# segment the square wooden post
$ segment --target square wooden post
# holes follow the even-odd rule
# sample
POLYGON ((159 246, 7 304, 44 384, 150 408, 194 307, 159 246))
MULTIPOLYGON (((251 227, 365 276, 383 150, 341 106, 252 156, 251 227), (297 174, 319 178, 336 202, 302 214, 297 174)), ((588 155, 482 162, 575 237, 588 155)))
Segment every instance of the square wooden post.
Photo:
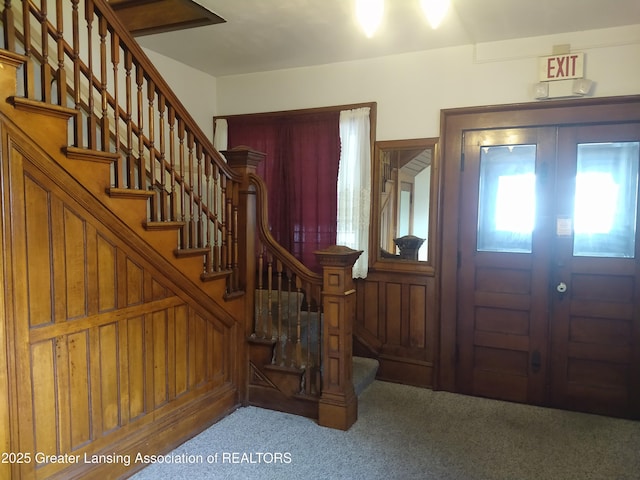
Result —
POLYGON ((319 402, 318 419, 319 425, 347 431, 357 419, 357 399, 353 385, 352 356, 352 337, 356 298, 352 272, 353 265, 362 252, 342 246, 333 246, 324 250, 314 252, 323 268, 323 367, 322 390, 319 402))
POLYGON ((239 374, 238 385, 240 392, 240 400, 244 405, 248 405, 249 359, 249 351, 247 343, 247 339, 253 331, 254 311, 254 295, 256 276, 256 269, 255 240, 257 233, 256 219, 257 211, 255 189, 249 178, 250 174, 255 174, 257 166, 263 161, 266 155, 260 152, 254 151, 246 147, 239 147, 221 153, 225 156, 230 167, 242 177, 239 188, 238 211, 238 247, 240 264, 239 281, 245 293, 244 298, 244 316, 242 328, 238 330, 237 339, 238 349, 237 353, 238 369, 239 374))

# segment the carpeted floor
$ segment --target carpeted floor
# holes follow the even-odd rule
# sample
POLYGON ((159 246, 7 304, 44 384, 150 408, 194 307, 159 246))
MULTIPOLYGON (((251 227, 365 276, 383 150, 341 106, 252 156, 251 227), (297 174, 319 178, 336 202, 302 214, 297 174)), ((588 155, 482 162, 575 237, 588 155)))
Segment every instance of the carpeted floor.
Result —
POLYGON ((183 464, 153 464, 133 476, 135 480, 177 479, 280 480, 294 479, 493 480, 640 480, 640 422, 527 406, 375 381, 359 397, 359 419, 349 431, 343 432, 320 427, 310 419, 252 407, 240 409, 174 451, 169 455, 190 462, 183 464))

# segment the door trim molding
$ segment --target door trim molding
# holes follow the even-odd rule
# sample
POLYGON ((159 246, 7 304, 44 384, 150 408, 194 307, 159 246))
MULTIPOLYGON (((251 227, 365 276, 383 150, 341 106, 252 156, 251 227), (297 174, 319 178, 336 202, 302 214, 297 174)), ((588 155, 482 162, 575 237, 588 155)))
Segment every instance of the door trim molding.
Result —
POLYGON ((439 363, 437 371, 436 388, 456 392, 456 354, 457 326, 458 224, 461 173, 460 162, 462 155, 463 136, 466 131, 509 128, 547 126, 584 125, 595 123, 619 123, 640 121, 640 95, 607 97, 461 108, 441 110, 441 131, 440 135, 441 155, 441 185, 438 218, 440 229, 440 295, 439 363))

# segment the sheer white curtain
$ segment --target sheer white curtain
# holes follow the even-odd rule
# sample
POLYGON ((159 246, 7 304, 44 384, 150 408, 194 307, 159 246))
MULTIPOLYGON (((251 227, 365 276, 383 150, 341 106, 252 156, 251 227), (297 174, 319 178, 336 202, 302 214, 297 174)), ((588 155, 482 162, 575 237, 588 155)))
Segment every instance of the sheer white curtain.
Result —
POLYGON ((369 107, 340 111, 340 130, 341 152, 338 175, 338 192, 337 231, 336 244, 364 251, 356 262, 353 268, 353 278, 366 278, 368 270, 368 248, 371 194, 371 156, 369 107))
POLYGON ((214 147, 219 151, 225 151, 228 147, 228 123, 226 119, 216 119, 214 126, 214 147))

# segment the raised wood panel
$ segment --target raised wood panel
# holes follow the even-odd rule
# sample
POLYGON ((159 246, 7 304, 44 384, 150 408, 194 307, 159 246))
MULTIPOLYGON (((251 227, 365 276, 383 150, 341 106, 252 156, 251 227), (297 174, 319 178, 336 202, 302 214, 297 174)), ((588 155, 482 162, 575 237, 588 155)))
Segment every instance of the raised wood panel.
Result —
MULTIPOLYGON (((371 299, 376 299, 378 291, 378 282, 366 281, 367 282, 360 282, 364 289, 364 297, 365 301, 360 302, 361 306, 358 310, 358 312, 362 312, 362 326, 368 331, 377 336, 380 323, 379 318, 380 306, 378 301, 368 301, 371 299)), ((360 294, 361 289, 358 289, 360 294)))
MULTIPOLYGON (((7 328, 6 316, 3 315, 3 320, 0 320, 0 425, 4 426, 0 431, 0 451, 7 452, 11 451, 11 440, 10 436, 11 428, 11 417, 10 413, 11 395, 9 389, 9 368, 6 348, 8 344, 6 332, 7 328)), ((0 285, 6 285, 5 270, 10 270, 9 265, 5 263, 6 255, 0 256, 0 285)), ((0 478, 11 478, 11 465, 0 463, 0 478)), ((0 314, 5 311, 6 307, 5 296, 5 288, 0 289, 0 314)), ((4 225, 0 221, 0 245, 6 245, 11 242, 5 242, 4 225)), ((5 151, 4 144, 4 137, 2 125, 0 122, 0 145, 3 152, 5 151)), ((4 176, 4 169, 0 163, 0 174, 4 176)), ((0 199, 4 200, 5 193, 0 193, 0 199)))
MULTIPOLYGON (((57 437, 56 416, 52 413, 58 411, 56 403, 56 384, 54 362, 54 340, 48 340, 31 345, 31 364, 37 367, 32 372, 34 380, 31 403, 35 440, 35 450, 47 454, 56 454, 58 450, 57 445, 57 437)), ((29 412, 20 412, 26 416, 29 412)))
POLYGON ((569 340, 573 342, 588 343, 597 343, 622 346, 626 345, 630 345, 632 336, 632 325, 630 321, 626 320, 617 320, 598 318, 572 317, 569 328, 569 340))
POLYGON ((30 299, 29 309, 30 315, 30 326, 36 326, 53 321, 52 277, 51 273, 52 247, 49 243, 51 236, 51 225, 49 211, 49 196, 47 191, 26 175, 24 180, 25 202, 25 211, 32 211, 31 215, 25 217, 26 222, 25 241, 28 271, 39 273, 28 276, 28 290, 32 292, 40 292, 37 297, 30 299))
POLYGON ((160 407, 168 400, 167 383, 167 363, 166 352, 168 351, 167 338, 167 311, 153 312, 151 320, 153 355, 153 385, 154 407, 160 407))
POLYGON ((425 285, 410 285, 408 289, 409 296, 408 300, 409 306, 408 345, 413 348, 427 349, 428 344, 426 319, 428 318, 428 312, 426 307, 427 303, 427 289, 425 285))
POLYGON ((399 272, 380 272, 372 271, 365 280, 360 281, 357 291, 358 295, 355 328, 356 343, 360 340, 374 350, 371 354, 380 360, 379 378, 396 382, 422 386, 433 386, 433 364, 437 341, 437 314, 435 277, 421 275, 410 275, 399 272))
POLYGON ((117 327, 116 323, 112 323, 98 327, 100 375, 101 405, 102 432, 107 432, 119 426, 119 412, 120 408, 118 396, 119 386, 119 380, 118 361, 117 354, 118 350, 117 327))
POLYGON ((126 257, 126 280, 124 284, 124 288, 126 293, 126 305, 132 305, 141 304, 143 297, 143 273, 141 268, 130 259, 126 257))
POLYGON ((382 339, 386 344, 399 345, 403 345, 402 331, 403 323, 405 323, 406 317, 403 317, 402 302, 402 284, 387 282, 385 285, 385 294, 384 298, 385 306, 385 310, 384 323, 386 335, 382 339))
MULTIPOLYGON (((162 447, 157 438, 143 439, 137 432, 154 431, 164 439, 165 444, 175 446, 175 441, 201 428, 233 407, 235 387, 231 386, 235 335, 232 327, 198 304, 126 242, 126 237, 109 230, 31 162, 33 153, 25 154, 4 137, 2 161, 11 161, 11 170, 4 169, 5 218, 11 218, 11 224, 2 224, 11 237, 5 242, 10 253, 10 305, 3 305, 4 316, 0 336, 4 349, 5 327, 9 327, 11 367, 0 362, 0 387, 7 383, 7 369, 12 369, 11 379, 16 378, 14 407, 10 411, 0 407, 3 424, 12 426, 6 451, 41 452, 49 454, 92 454, 99 450, 112 452, 132 448, 134 438, 138 449, 151 444, 162 447), (189 414, 200 423, 188 421, 178 424, 181 414, 198 403, 198 410, 189 414), (198 402, 205 397, 210 399, 206 406, 198 402), (158 430, 163 423, 168 430, 158 430)), ((38 465, 33 463, 14 467, 13 474, 22 478, 72 477, 66 467, 84 472, 81 478, 92 478, 89 468, 122 468, 106 466, 72 466, 53 463, 38 465)))
POLYGON ((475 357, 474 359, 477 370, 491 371, 501 373, 526 376, 528 369, 528 353, 521 351, 503 350, 505 349, 482 347, 480 346, 475 348, 474 353, 475 357))
POLYGON ((477 307, 475 320, 476 322, 476 330, 483 332, 501 332, 513 335, 528 335, 530 330, 529 328, 530 324, 529 313, 526 311, 520 310, 500 309, 484 307, 477 307))
POLYGON ((145 377, 144 338, 144 317, 140 316, 129 319, 127 323, 128 368, 126 382, 129 386, 128 418, 132 421, 144 413, 145 409, 144 401, 145 385, 144 381, 145 377))
POLYGON ((67 308, 66 319, 71 320, 75 318, 84 317, 87 313, 87 287, 86 266, 88 265, 86 254, 86 226, 84 221, 75 213, 65 207, 62 219, 54 219, 54 221, 62 221, 64 226, 64 253, 66 276, 66 285, 64 285, 67 301, 67 308))
POLYGON ((531 283, 530 274, 527 270, 522 270, 506 268, 500 268, 480 267, 475 270, 476 278, 475 287, 477 291, 508 293, 514 293, 529 294, 531 290, 531 283))
POLYGON ((105 239, 102 235, 97 235, 96 247, 97 269, 96 275, 98 283, 98 296, 97 300, 98 304, 98 312, 104 312, 111 311, 117 307, 117 296, 116 273, 117 269, 116 258, 116 247, 105 239))
POLYGON ((69 390, 74 393, 70 397, 70 409, 73 413, 70 425, 70 449, 74 450, 81 447, 91 440, 90 391, 90 373, 86 361, 89 350, 89 333, 85 330, 71 334, 67 337, 68 351, 68 366, 64 366, 69 372, 69 390))
POLYGON ((608 388, 612 387, 625 388, 629 380, 630 370, 629 365, 625 364, 597 362, 583 359, 571 358, 568 362, 567 380, 571 383, 579 384, 590 387, 600 387, 608 388))
POLYGON ((174 322, 173 336, 175 343, 175 348, 174 352, 173 363, 175 370, 175 380, 173 386, 173 394, 177 397, 188 391, 188 337, 188 310, 185 305, 174 308, 173 324, 174 322))
POLYGON ((596 275, 580 274, 573 274, 571 280, 574 291, 573 299, 599 300, 603 300, 611 302, 628 302, 633 300, 635 292, 635 282, 633 276, 596 275))
POLYGON ((482 396, 493 397, 497 391, 502 399, 517 402, 525 402, 527 398, 528 388, 528 380, 526 376, 514 375, 506 375, 502 372, 497 372, 486 370, 478 370, 474 372, 474 380, 478 383, 473 393, 478 396, 482 396))

